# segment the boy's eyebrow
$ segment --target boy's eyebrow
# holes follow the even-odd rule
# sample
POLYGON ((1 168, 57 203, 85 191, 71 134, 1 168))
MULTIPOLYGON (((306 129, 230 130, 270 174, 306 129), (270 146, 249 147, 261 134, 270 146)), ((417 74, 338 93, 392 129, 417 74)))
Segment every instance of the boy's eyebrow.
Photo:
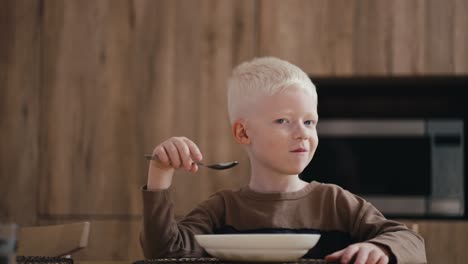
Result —
MULTIPOLYGON (((276 115, 286 115, 295 114, 295 112, 293 111, 288 110, 284 111, 273 111, 272 113, 276 115)), ((309 116, 310 116, 316 119, 318 119, 318 113, 316 112, 306 112, 302 114, 309 116)))

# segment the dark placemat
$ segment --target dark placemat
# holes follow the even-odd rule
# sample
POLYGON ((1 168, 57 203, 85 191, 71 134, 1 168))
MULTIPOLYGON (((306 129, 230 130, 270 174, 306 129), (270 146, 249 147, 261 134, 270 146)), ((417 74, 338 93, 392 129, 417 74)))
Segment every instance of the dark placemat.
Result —
POLYGON ((51 257, 37 256, 17 256, 16 259, 16 263, 19 264, 73 264, 73 259, 71 258, 51 257))
MULTIPOLYGON (((162 259, 158 259, 140 260, 133 263, 134 264, 157 264, 161 263, 170 264, 192 263, 201 264, 224 264, 222 263, 231 264, 236 264, 255 263, 253 262, 234 262, 224 261, 214 258, 164 258, 162 259)), ((282 264, 321 264, 328 263, 321 259, 300 259, 290 262, 256 262, 258 263, 269 264, 267 263, 282 264)))

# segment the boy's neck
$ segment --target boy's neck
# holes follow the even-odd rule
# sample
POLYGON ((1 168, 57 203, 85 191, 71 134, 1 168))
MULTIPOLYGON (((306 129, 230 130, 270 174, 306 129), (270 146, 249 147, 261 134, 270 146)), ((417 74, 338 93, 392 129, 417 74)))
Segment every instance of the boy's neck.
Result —
POLYGON ((258 175, 251 175, 249 184, 249 188, 254 191, 264 193, 290 192, 295 192, 300 190, 306 187, 308 183, 299 179, 298 175, 287 175, 279 177, 262 177, 258 175))

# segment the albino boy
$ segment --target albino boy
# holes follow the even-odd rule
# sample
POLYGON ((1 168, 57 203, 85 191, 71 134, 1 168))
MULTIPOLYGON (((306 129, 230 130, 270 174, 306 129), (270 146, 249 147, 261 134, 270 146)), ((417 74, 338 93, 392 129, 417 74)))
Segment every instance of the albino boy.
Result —
POLYGON ((234 140, 245 148, 250 161, 250 180, 249 185, 237 190, 225 190, 216 193, 195 208, 179 222, 175 222, 169 191, 175 169, 182 169, 195 173, 199 169, 193 161, 202 161, 202 154, 195 143, 184 137, 173 137, 156 146, 153 152, 161 161, 150 161, 147 185, 143 190, 144 212, 143 229, 140 240, 146 258, 169 257, 198 257, 206 254, 194 239, 194 234, 217 233, 262 233, 267 232, 320 233, 321 237, 318 244, 305 256, 344 263, 426 263, 425 249, 422 238, 399 223, 385 219, 371 204, 336 185, 302 181, 298 176, 312 159, 318 144, 316 127, 318 122, 317 103, 317 94, 314 86, 307 75, 297 67, 285 61, 274 58, 258 58, 235 67, 228 84, 228 107, 234 140))

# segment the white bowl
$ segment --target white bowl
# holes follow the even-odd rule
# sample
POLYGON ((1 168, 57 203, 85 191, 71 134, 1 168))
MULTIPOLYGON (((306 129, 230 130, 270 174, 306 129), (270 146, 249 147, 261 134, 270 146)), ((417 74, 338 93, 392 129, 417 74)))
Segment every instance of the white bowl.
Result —
POLYGON ((211 234, 209 235, 194 235, 197 241, 209 254, 221 260, 238 261, 288 261, 295 260, 305 255, 310 249, 314 247, 320 238, 320 234, 237 234, 221 235, 211 234))

